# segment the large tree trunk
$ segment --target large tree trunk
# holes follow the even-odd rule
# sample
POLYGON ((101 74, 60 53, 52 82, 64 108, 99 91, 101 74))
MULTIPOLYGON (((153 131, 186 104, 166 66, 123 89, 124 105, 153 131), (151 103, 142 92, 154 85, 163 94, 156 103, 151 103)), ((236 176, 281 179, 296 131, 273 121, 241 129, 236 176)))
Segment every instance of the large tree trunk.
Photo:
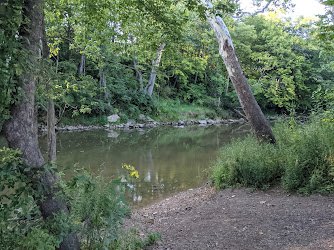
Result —
POLYGON ((152 68, 149 82, 145 88, 145 90, 150 97, 152 96, 154 86, 157 73, 156 69, 159 67, 160 62, 162 54, 162 52, 165 46, 165 43, 163 43, 160 47, 157 52, 157 57, 155 61, 153 61, 152 66, 152 68))
MULTIPOLYGON (((47 95, 49 96, 47 114, 47 152, 48 160, 47 158, 48 163, 50 163, 54 164, 56 161, 56 130, 55 128, 56 124, 55 109, 53 96, 53 92, 49 82, 47 82, 46 85, 47 95)), ((41 44, 42 48, 40 49, 42 52, 40 56, 41 57, 45 60, 49 59, 50 52, 47 43, 47 36, 46 34, 44 18, 42 18, 42 32, 42 40, 41 38, 42 43, 41 44)), ((58 71, 59 53, 57 53, 56 62, 56 74, 58 71)))
MULTIPOLYGON (((247 119, 252 127, 259 142, 267 141, 265 142, 275 143, 275 139, 267 120, 265 118, 252 92, 236 56, 230 35, 228 30, 224 22, 221 17, 213 15, 214 14, 207 13, 207 19, 212 28, 215 32, 219 45, 219 52, 223 59, 229 75, 238 96, 240 104, 244 111, 246 115, 247 119)), ((204 0, 204 4, 210 8, 213 8, 212 4, 210 0, 204 0)))
MULTIPOLYGON (((25 172, 30 178, 35 187, 43 187, 40 197, 36 197, 39 206, 44 219, 53 217, 55 213, 62 211, 68 212, 68 209, 64 201, 58 198, 54 195, 59 189, 53 185, 60 179, 54 171, 47 171, 42 167, 45 163, 38 145, 37 122, 34 105, 35 85, 35 75, 31 72, 24 72, 20 85, 23 91, 23 96, 22 101, 11 108, 12 119, 6 121, 4 125, 4 131, 9 147, 20 149, 27 167, 32 167, 29 171, 25 172)), ((22 39, 24 43, 23 47, 31 53, 31 60, 34 66, 38 64, 37 59, 39 52, 39 47, 43 34, 43 4, 43 0, 24 0, 23 16, 24 18, 22 27, 20 29, 20 35, 27 39, 22 39)), ((72 234, 64 238, 59 249, 79 249, 79 243, 76 235, 72 234)))

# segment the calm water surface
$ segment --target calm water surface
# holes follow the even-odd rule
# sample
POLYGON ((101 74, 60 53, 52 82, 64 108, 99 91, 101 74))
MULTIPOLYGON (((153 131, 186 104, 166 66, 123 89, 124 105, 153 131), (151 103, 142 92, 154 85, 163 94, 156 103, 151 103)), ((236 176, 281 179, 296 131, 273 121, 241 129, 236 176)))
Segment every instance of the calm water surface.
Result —
MULTIPOLYGON (((142 207, 182 191, 200 186, 208 180, 209 170, 216 158, 218 150, 232 139, 246 135, 250 129, 246 126, 234 125, 221 125, 204 127, 194 126, 182 128, 166 127, 158 127, 153 129, 124 131, 119 130, 111 131, 101 130, 77 132, 63 132, 57 134, 57 163, 63 167, 71 167, 75 164, 89 168, 94 173, 109 177, 118 178, 123 172, 121 167, 123 163, 133 165, 139 173, 139 178, 133 185, 133 192, 127 194, 127 199, 136 207, 142 207)), ((46 146, 46 136, 40 136, 41 151, 45 154, 46 146)))

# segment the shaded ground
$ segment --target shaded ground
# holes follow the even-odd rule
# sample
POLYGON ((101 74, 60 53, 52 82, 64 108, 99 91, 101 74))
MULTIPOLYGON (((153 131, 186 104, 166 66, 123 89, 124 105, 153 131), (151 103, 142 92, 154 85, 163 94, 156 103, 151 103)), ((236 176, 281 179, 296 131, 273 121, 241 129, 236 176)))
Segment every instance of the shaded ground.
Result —
POLYGON ((126 226, 134 226, 142 232, 153 231, 161 232, 164 241, 150 247, 150 249, 318 249, 334 249, 334 196, 322 196, 316 195, 305 197, 294 195, 290 195, 280 189, 274 189, 266 192, 260 191, 251 192, 247 189, 241 189, 216 191, 210 187, 203 186, 199 188, 181 193, 143 209, 134 212, 131 219, 126 222, 126 226))

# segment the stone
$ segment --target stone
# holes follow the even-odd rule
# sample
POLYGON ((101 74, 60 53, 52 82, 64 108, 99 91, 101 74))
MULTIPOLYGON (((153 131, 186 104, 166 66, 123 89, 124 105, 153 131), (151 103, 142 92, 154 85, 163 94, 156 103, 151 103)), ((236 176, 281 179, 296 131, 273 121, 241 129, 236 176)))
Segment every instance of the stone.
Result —
POLYGON ((147 121, 145 120, 147 119, 145 115, 141 114, 139 116, 139 120, 143 121, 147 121))
POLYGON ((134 121, 133 121, 129 119, 129 121, 128 119, 126 125, 128 125, 129 126, 134 124, 134 121))
POLYGON ((198 120, 198 123, 202 125, 207 125, 207 121, 205 120, 198 120))
POLYGON ((182 120, 179 120, 178 122, 178 126, 179 124, 180 126, 185 124, 186 123, 182 120))
POLYGON ((116 122, 121 118, 116 114, 112 115, 107 117, 108 121, 112 123, 116 122))

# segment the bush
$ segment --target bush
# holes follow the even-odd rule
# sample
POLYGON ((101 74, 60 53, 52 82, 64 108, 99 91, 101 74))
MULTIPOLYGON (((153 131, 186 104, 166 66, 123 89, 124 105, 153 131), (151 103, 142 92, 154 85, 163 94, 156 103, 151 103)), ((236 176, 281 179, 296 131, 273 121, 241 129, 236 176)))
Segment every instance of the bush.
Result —
POLYGON ((268 144, 259 144, 254 137, 249 136, 245 139, 236 141, 221 150, 220 155, 213 171, 212 178, 217 188, 225 188, 231 186, 247 186, 264 189, 268 188, 272 184, 279 179, 282 173, 282 169, 277 162, 277 155, 275 146, 268 144))
POLYGON ((291 192, 297 192, 306 194, 315 193, 327 193, 334 192, 334 182, 333 178, 334 164, 334 142, 333 123, 326 120, 304 124, 297 124, 295 121, 291 122, 280 122, 275 126, 274 131, 277 141, 276 145, 266 144, 258 144, 255 138, 250 136, 243 140, 235 141, 230 145, 222 149, 219 156, 213 171, 212 178, 217 188, 224 188, 234 186, 246 186, 260 188, 266 188, 275 184, 279 179, 283 188, 291 192))
POLYGON ((282 184, 285 189, 289 191, 297 191, 303 193, 312 193, 314 192, 327 193, 334 190, 334 184, 330 177, 330 170, 333 166, 334 144, 334 136, 332 128, 332 125, 321 122, 313 122, 306 125, 298 125, 294 127, 281 124, 276 127, 275 131, 278 147, 280 151, 281 164, 283 165, 285 170, 282 179, 282 184))
POLYGON ((107 181, 101 177, 94 177, 83 169, 74 165, 75 173, 69 181, 60 181, 61 191, 58 195, 68 202, 70 210, 69 215, 62 212, 55 214, 53 218, 44 221, 34 198, 39 197, 39 191, 42 187, 33 187, 31 180, 24 174, 25 168, 18 150, 3 148, 0 152, 0 249, 54 249, 58 247, 64 236, 74 231, 78 235, 82 249, 123 249, 124 245, 142 247, 152 242, 152 237, 148 240, 143 242, 137 235, 123 232, 121 223, 130 213, 129 207, 125 201, 123 194, 128 182, 132 177, 138 177, 138 172, 130 165, 123 165, 124 174, 122 179, 107 181))
POLYGON ((58 245, 60 242, 45 226, 42 222, 41 215, 35 200, 31 197, 38 195, 32 186, 32 184, 29 180, 23 173, 23 161, 20 157, 20 151, 6 148, 0 149, 0 249, 51 249, 58 245))

